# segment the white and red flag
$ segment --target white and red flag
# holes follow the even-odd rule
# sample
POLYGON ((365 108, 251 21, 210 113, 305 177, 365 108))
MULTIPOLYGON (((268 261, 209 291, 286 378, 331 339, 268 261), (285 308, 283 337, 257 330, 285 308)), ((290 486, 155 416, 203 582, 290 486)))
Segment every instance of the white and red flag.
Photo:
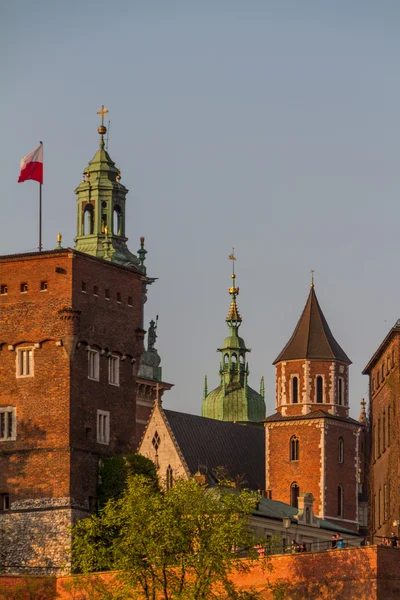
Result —
POLYGON ((27 155, 22 158, 20 166, 20 173, 19 177, 18 182, 23 182, 27 180, 34 180, 43 185, 43 145, 41 141, 39 146, 27 155))

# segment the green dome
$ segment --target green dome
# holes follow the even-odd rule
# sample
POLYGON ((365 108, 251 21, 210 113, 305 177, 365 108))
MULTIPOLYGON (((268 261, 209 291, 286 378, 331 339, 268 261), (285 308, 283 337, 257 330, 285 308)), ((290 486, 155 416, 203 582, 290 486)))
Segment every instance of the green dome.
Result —
POLYGON ((234 335, 226 337, 220 350, 229 349, 239 349, 247 351, 247 349, 244 340, 240 337, 236 335, 234 335))
POLYGON ((230 421, 259 421, 265 418, 265 403, 263 397, 249 386, 243 387, 237 382, 225 386, 221 385, 209 393, 203 401, 202 410, 202 416, 219 420, 230 421))

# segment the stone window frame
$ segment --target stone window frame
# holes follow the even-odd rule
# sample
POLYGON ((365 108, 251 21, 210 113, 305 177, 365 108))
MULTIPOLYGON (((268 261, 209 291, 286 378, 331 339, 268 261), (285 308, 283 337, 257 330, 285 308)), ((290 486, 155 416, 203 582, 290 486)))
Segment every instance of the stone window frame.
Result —
POLYGON ((109 445, 110 437, 110 412, 102 410, 97 410, 97 443, 105 445, 109 445))
POLYGON ((316 376, 315 374, 315 403, 322 404, 324 404, 324 399, 325 393, 324 395, 325 381, 325 376, 321 374, 317 374, 316 376), (322 397, 321 402, 318 402, 318 386, 317 382, 319 377, 321 378, 322 382, 322 388, 321 392, 322 394, 321 399, 322 397))
POLYGON ((290 377, 290 400, 291 404, 298 404, 299 402, 299 388, 300 378, 298 374, 292 374, 290 377), (294 382, 295 378, 297 381, 297 398, 295 403, 294 401, 294 395, 293 390, 294 382))
POLYGON ((92 348, 88 348, 88 379, 94 381, 100 381, 100 352, 96 349, 92 348))
POLYGON ((6 442, 15 441, 17 437, 16 414, 16 407, 12 406, 2 406, 0 409, 0 415, 5 415, 4 420, 4 436, 2 436, 2 431, 1 416, 0 419, 0 442, 6 442), (11 414, 11 435, 7 435, 10 433, 10 425, 9 423, 10 417, 11 414))
POLYGON ((120 357, 115 354, 111 354, 108 359, 108 384, 118 387, 120 386, 120 357))
POLYGON ((23 346, 17 349, 16 354, 16 378, 26 378, 34 376, 34 346, 23 346))

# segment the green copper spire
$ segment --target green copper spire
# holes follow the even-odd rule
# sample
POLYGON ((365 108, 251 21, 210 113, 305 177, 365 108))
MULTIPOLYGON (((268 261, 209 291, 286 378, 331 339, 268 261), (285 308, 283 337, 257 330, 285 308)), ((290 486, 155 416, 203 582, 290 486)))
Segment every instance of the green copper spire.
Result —
POLYGON ((125 234, 126 198, 128 190, 121 182, 121 174, 105 149, 105 143, 104 139, 107 129, 104 125, 104 118, 108 111, 103 105, 98 114, 101 118, 101 125, 97 128, 100 135, 99 149, 83 173, 83 180, 75 191, 77 195, 77 235, 75 239, 75 249, 119 264, 131 267, 143 273, 143 265, 136 256, 129 251, 125 234))
POLYGON ((249 369, 246 360, 246 354, 251 351, 246 347, 244 340, 239 336, 238 331, 242 321, 237 304, 237 298, 240 289, 236 285, 235 263, 236 258, 233 250, 229 257, 232 262, 232 285, 228 290, 231 297, 231 302, 226 320, 229 330, 229 335, 224 341, 222 347, 218 349, 222 356, 219 373, 220 377, 220 385, 207 395, 205 387, 202 409, 202 416, 227 421, 258 421, 265 418, 265 404, 263 396, 248 386, 249 369))

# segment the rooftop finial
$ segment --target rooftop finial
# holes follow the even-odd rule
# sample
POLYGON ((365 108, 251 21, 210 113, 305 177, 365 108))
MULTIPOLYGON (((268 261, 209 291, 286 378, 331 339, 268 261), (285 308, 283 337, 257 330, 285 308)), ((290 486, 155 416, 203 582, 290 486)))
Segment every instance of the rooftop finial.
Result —
POLYGON ((138 254, 140 263, 141 269, 145 274, 146 272, 146 268, 144 264, 147 252, 147 251, 144 246, 145 241, 145 237, 141 237, 140 240, 140 247, 136 254, 138 254))
POLYGON ((313 288, 314 288, 314 277, 315 269, 311 269, 311 282, 310 287, 313 288))
POLYGON ((360 422, 362 423, 367 421, 366 412, 366 402, 364 398, 362 398, 361 403, 361 410, 360 414, 359 421, 360 422))
POLYGON ((62 234, 60 233, 58 233, 57 238, 58 246, 56 247, 61 248, 62 248, 62 234))
POLYGON ((235 264, 236 258, 234 252, 235 248, 232 246, 232 252, 229 256, 229 258, 232 262, 232 286, 228 290, 232 298, 230 307, 228 315, 226 321, 231 325, 235 324, 240 325, 242 320, 238 310, 236 302, 236 298, 239 293, 239 288, 235 286, 235 281, 236 277, 235 270, 235 264))
POLYGON ((107 109, 103 104, 102 106, 97 113, 101 118, 101 124, 98 128, 98 132, 101 136, 100 147, 104 149, 104 136, 107 132, 107 128, 104 125, 104 118, 107 113, 108 115, 108 111, 107 109))

